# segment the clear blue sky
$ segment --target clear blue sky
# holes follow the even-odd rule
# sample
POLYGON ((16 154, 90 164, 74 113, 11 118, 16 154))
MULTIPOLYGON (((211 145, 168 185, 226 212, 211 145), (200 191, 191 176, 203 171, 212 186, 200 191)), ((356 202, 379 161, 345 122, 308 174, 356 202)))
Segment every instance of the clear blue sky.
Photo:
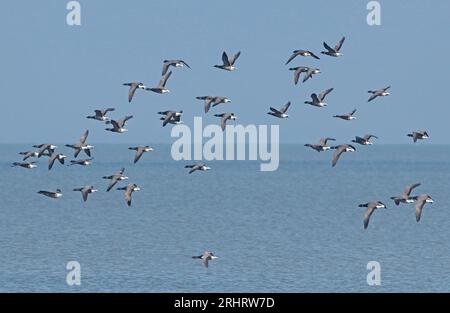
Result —
POLYGON ((38 143, 42 142, 69 143, 76 141, 85 129, 91 129, 90 141, 110 143, 154 143, 171 141, 169 127, 162 128, 156 112, 166 109, 183 109, 185 124, 192 124, 194 116, 204 116, 202 102, 194 98, 200 95, 225 95, 233 101, 226 106, 220 105, 207 115, 205 123, 218 123, 213 113, 236 112, 242 125, 280 123, 281 143, 301 143, 315 141, 322 136, 334 136, 341 142, 350 140, 354 135, 375 134, 380 137, 379 143, 409 143, 406 133, 412 130, 427 129, 431 136, 429 143, 450 143, 449 130, 450 105, 444 93, 448 88, 450 9, 450 1, 381 1, 382 26, 368 26, 366 22, 366 1, 201 1, 197 0, 169 1, 81 1, 82 26, 67 26, 66 21, 66 1, 54 1, 3 1, 0 16, 0 30, 2 39, 0 76, 2 119, 0 142, 38 143), (320 60, 299 57, 288 65, 319 66, 323 72, 304 84, 294 86, 292 74, 284 64, 293 49, 309 49, 319 54, 324 40, 333 46, 344 34, 347 38, 342 50, 344 56, 338 59, 322 56, 320 60), (132 103, 127 103, 127 89, 122 83, 136 80, 155 86, 160 78, 162 59, 183 58, 193 69, 176 69, 168 82, 171 93, 163 95, 138 91, 132 103), (134 115, 128 126, 129 132, 121 135, 106 132, 102 123, 84 118, 95 109, 112 106, 117 109, 110 116, 134 115), (231 73, 212 68, 219 63, 223 49, 231 53, 242 50, 237 71, 231 73), (321 109, 302 104, 313 93, 330 87, 336 88, 327 98, 329 107, 321 109), (290 119, 278 120, 266 114, 269 106, 278 107, 291 100, 290 119), (367 104, 368 90, 391 84, 391 95, 367 104), (349 122, 333 119, 331 115, 349 112, 354 108, 358 109, 356 122, 349 122))

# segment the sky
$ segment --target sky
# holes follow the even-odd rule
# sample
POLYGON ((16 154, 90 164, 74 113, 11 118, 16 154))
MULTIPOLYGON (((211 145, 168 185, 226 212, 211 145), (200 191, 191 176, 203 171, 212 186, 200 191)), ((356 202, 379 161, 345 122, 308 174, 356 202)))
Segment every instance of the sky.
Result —
POLYGON ((368 0, 334 1, 225 1, 190 0, 176 1, 163 0, 147 1, 81 0, 81 26, 69 26, 66 22, 68 0, 22 1, 3 1, 0 13, 1 62, 0 81, 2 117, 1 143, 75 143, 86 128, 90 130, 89 141, 93 143, 131 143, 148 144, 172 142, 170 125, 163 128, 157 112, 170 109, 184 111, 183 122, 191 127, 195 115, 204 117, 204 124, 218 123, 215 113, 234 112, 240 125, 280 124, 280 143, 297 143, 314 142, 325 135, 349 142, 355 135, 374 134, 379 137, 378 143, 410 143, 407 133, 414 130, 427 130, 430 135, 429 144, 450 144, 448 135, 450 108, 444 93, 448 85, 450 43, 448 39, 450 2, 446 0, 426 1, 381 1, 381 26, 369 26, 366 21, 368 0), (184 59, 193 69, 175 69, 167 84, 171 92, 164 95, 138 90, 132 103, 128 103, 125 82, 141 81, 150 86, 157 85, 160 78, 163 59, 184 59), (134 115, 128 124, 129 133, 119 134, 107 132, 104 124, 86 118, 95 108, 116 107, 110 114, 113 118, 134 115), (293 85, 293 74, 287 67, 301 65, 319 67, 322 72, 303 84, 293 85), (228 96, 233 102, 215 107, 205 116, 202 102, 194 98, 203 95, 228 96), (237 71, 227 73, 212 66, 221 63, 222 50, 232 54, 240 50, 242 54, 236 63, 237 71), (303 104, 312 94, 331 87, 335 89, 327 98, 328 108, 317 108, 303 104), (346 37, 340 59, 321 55, 323 40, 333 47, 342 36, 346 37), (288 101, 292 102, 289 119, 280 120, 266 114, 270 106, 280 107, 288 101), (320 60, 298 57, 288 65, 284 64, 294 49, 308 49, 321 56, 320 60), (391 95, 367 103, 368 90, 381 88, 391 84, 391 95), (355 108, 357 120, 350 122, 334 119, 332 115, 350 112, 355 108))

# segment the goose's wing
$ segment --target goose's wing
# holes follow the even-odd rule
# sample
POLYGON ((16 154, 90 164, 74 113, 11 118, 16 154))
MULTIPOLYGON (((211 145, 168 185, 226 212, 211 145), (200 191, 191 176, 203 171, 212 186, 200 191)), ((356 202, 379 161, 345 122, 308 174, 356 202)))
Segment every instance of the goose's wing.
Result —
POLYGON ((223 65, 228 66, 230 66, 231 65, 226 52, 224 51, 222 55, 222 59, 223 65))
POLYGON ((342 37, 342 38, 335 47, 335 50, 338 51, 340 50, 345 40, 345 37, 342 37))
POLYGON ((371 204, 369 204, 365 212, 364 217, 364 229, 368 229, 367 228, 369 224, 370 218, 373 213, 375 209, 375 206, 371 204))
POLYGON ((280 108, 280 112, 282 113, 286 113, 286 112, 290 106, 291 104, 290 100, 289 102, 284 105, 284 106, 280 108))
POLYGON ((131 102, 136 90, 138 86, 137 84, 133 83, 130 86, 128 96, 128 101, 131 102))
POLYGON ((230 60, 231 65, 235 65, 234 64, 239 57, 241 53, 241 51, 238 51, 233 57, 231 61, 230 60))
POLYGON ((421 185, 420 183, 413 183, 413 184, 406 186, 404 191, 402 195, 409 196, 413 189, 421 185))
POLYGON ((332 164, 333 168, 336 165, 341 155, 344 152, 345 148, 341 146, 337 148, 333 155, 332 164))
POLYGON ((319 94, 319 99, 322 100, 332 91, 333 91, 334 88, 330 88, 324 91, 319 94))
POLYGON ((170 71, 162 77, 159 83, 159 86, 164 87, 165 87, 167 81, 171 75, 172 73, 172 71, 170 71))

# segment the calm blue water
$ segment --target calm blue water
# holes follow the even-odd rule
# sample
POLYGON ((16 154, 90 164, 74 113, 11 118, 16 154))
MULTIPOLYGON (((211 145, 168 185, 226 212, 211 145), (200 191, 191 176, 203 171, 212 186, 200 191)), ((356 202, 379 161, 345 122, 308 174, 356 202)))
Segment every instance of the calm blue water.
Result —
POLYGON ((144 155, 137 165, 132 165, 133 153, 124 145, 95 145, 93 164, 89 167, 62 167, 58 162, 49 173, 46 168, 46 158, 41 160, 37 169, 10 168, 10 163, 19 159, 17 152, 29 149, 27 145, 0 145, 0 167, 2 175, 0 182, 0 291, 65 291, 226 292, 259 292, 344 291, 379 292, 402 291, 450 291, 450 227, 449 216, 450 146, 414 144, 401 146, 377 145, 359 148, 356 153, 343 155, 336 168, 330 166, 331 152, 318 153, 299 145, 282 145, 280 168, 274 172, 259 172, 259 162, 208 162, 213 170, 189 175, 183 167, 186 163, 171 160, 168 145, 154 145, 155 151, 144 155), (395 207, 388 197, 401 193, 405 185, 418 180, 423 184, 415 191, 429 193, 436 202, 425 206, 420 224, 415 222, 414 207, 407 205, 395 207), (134 193, 132 206, 127 208, 121 191, 104 192, 108 182, 100 178, 114 172, 123 166, 131 181, 141 185, 142 191, 134 193), (356 205, 376 198, 388 204, 388 210, 375 211, 367 231, 362 228, 363 210, 356 205), (366 264, 372 260, 380 262, 382 286, 370 288, 366 282, 366 264), (81 286, 70 287, 66 283, 66 263, 76 259, 81 265, 81 286), (190 256, 200 254, 205 248, 213 251, 221 258, 211 262, 208 270, 190 256), (82 203, 80 193, 70 190, 91 183, 101 191, 90 196, 87 203, 82 203), (56 201, 36 194, 39 189, 55 189, 60 187, 65 195, 56 201))

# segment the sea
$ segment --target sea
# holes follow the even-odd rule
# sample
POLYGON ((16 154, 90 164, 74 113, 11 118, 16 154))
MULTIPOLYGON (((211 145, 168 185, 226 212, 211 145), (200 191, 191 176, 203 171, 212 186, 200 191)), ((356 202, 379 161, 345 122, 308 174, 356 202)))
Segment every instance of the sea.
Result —
MULTIPOLYGON (((332 151, 317 152, 301 145, 281 144, 279 166, 276 171, 260 172, 261 161, 208 161, 211 171, 190 173, 183 167, 196 161, 173 161, 170 144, 153 144, 154 151, 144 154, 138 163, 133 164, 134 152, 127 149, 130 145, 96 144, 92 152, 94 159, 90 166, 66 166, 56 163, 50 172, 47 168, 47 157, 36 159, 38 167, 33 170, 10 166, 21 159, 17 152, 30 150, 30 144, 0 144, 0 292, 441 292, 450 292, 450 145, 412 144, 406 145, 388 145, 358 146, 356 152, 343 154, 336 167, 331 166, 332 151), (435 203, 425 205, 420 222, 416 222, 414 204, 395 205, 390 198, 401 193, 405 186, 414 182, 422 183, 412 194, 428 193, 435 203), (123 192, 116 189, 106 192, 109 181, 101 178, 110 175, 124 167, 129 180, 117 183, 117 188, 130 182, 138 184, 142 189, 134 193, 131 207, 126 206, 123 192), (374 200, 382 201, 388 208, 374 211, 368 229, 363 228, 364 209, 357 205, 374 200), (220 257, 209 262, 208 268, 192 256, 200 255, 206 249, 220 257), (73 188, 92 185, 100 191, 89 195, 87 203, 73 188), (53 190, 62 189, 63 195, 60 199, 48 198, 36 193, 40 190, 53 190), (78 281, 72 279, 75 268, 78 281)), ((61 148, 70 160, 73 152, 66 148, 61 148)))

